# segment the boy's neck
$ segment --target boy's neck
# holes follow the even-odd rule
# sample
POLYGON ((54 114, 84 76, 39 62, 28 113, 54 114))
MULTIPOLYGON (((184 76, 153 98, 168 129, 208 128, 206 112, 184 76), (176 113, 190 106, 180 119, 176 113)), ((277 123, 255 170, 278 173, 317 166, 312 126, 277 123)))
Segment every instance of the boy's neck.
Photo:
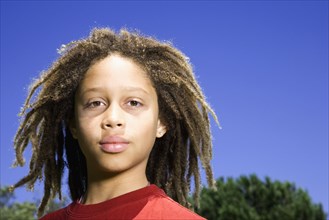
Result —
POLYGON ((93 176, 88 176, 88 187, 86 193, 83 197, 81 201, 82 204, 95 204, 106 201, 111 199, 133 191, 146 187, 149 183, 146 177, 145 173, 142 175, 137 175, 133 173, 122 173, 124 174, 113 175, 110 177, 101 179, 97 178, 93 178, 93 176))

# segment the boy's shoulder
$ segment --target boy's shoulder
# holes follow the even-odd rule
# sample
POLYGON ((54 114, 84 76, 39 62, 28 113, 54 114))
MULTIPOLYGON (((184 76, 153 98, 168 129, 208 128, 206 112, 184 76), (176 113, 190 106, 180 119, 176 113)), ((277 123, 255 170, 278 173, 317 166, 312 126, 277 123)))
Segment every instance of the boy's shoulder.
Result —
POLYGON ((83 205, 76 202, 71 203, 68 207, 59 210, 47 215, 39 220, 68 219, 90 219, 88 220, 97 219, 205 219, 176 202, 166 195, 163 190, 154 185, 152 185, 141 189, 98 204, 90 205, 83 205))
POLYGON ((183 206, 178 203, 165 194, 163 190, 159 189, 154 195, 153 197, 149 198, 149 200, 143 209, 136 217, 136 219, 205 219, 183 206))

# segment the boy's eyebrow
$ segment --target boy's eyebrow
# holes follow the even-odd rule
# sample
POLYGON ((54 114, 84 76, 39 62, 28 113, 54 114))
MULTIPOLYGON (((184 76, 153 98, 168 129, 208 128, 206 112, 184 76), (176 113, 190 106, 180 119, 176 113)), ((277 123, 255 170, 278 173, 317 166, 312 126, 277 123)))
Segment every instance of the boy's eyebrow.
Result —
POLYGON ((81 95, 83 95, 89 92, 98 92, 102 90, 102 88, 100 87, 90 87, 92 88, 83 89, 85 90, 81 91, 81 95))
MULTIPOLYGON (((128 92, 141 92, 147 95, 150 95, 150 93, 142 88, 140 87, 136 87, 130 86, 128 87, 123 87, 122 89, 128 92)), ((92 88, 88 88, 83 91, 82 90, 82 95, 83 95, 89 92, 99 92, 105 90, 103 87, 90 87, 92 88)))
POLYGON ((138 92, 139 91, 144 93, 148 95, 149 95, 149 92, 148 92, 142 88, 138 87, 125 87, 122 89, 129 91, 129 92, 132 91, 137 91, 138 92))

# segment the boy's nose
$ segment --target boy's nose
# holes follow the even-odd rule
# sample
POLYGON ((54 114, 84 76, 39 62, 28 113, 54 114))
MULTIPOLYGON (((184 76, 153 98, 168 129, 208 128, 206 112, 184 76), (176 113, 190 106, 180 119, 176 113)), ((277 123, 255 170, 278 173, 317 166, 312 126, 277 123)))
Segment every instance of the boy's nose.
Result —
POLYGON ((112 103, 104 113, 104 119, 103 117, 102 127, 105 129, 110 128, 121 127, 124 125, 123 114, 122 110, 119 105, 112 103))

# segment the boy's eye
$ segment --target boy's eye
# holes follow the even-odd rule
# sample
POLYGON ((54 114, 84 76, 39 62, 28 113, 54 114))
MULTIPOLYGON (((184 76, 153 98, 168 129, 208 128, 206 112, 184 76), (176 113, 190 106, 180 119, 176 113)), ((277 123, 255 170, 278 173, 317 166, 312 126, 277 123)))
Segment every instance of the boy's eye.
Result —
POLYGON ((86 106, 88 108, 95 108, 102 105, 106 105, 102 102, 100 101, 91 101, 93 102, 89 102, 86 106))
POLYGON ((133 107, 137 107, 143 104, 141 104, 141 103, 135 100, 132 100, 128 102, 128 106, 129 105, 133 107))

